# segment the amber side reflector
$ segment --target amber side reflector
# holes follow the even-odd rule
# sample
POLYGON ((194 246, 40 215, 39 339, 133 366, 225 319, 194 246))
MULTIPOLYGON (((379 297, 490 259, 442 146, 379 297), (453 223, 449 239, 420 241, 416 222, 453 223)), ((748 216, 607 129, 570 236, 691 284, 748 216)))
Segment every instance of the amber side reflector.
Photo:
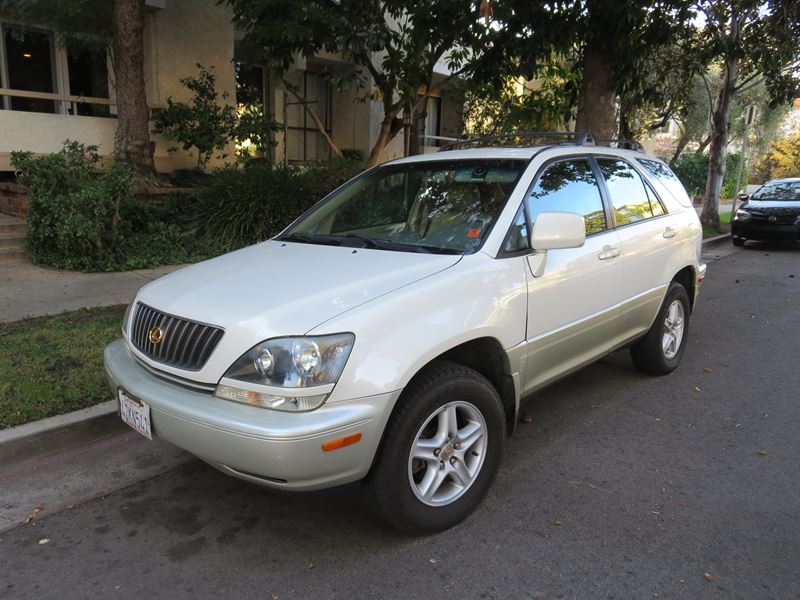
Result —
POLYGON ((360 441, 362 437, 361 431, 347 436, 327 441, 322 444, 322 451, 328 452, 342 448, 346 446, 354 444, 360 441))

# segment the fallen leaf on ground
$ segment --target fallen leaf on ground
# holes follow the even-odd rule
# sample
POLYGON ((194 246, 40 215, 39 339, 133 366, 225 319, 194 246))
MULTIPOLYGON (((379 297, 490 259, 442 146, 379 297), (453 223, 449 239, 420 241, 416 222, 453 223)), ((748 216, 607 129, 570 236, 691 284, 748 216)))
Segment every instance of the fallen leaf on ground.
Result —
POLYGON ((696 386, 694 389, 696 392, 700 392, 702 391, 701 388, 696 386))
POLYGON ((533 419, 531 415, 526 414, 522 414, 520 418, 520 421, 527 424, 532 423, 533 419))
POLYGON ((766 456, 767 454, 768 453, 764 450, 757 450, 754 454, 758 456, 766 456))
POLYGON ((712 369, 707 367, 704 367, 703 370, 704 373, 711 373, 712 371, 712 369))
POLYGON ((715 577, 709 573, 707 572, 705 572, 703 576, 707 581, 711 582, 715 581, 715 577))
POLYGON ((440 561, 439 560, 432 558, 428 561, 432 564, 436 564, 440 561))
POLYGON ((590 405, 590 408, 595 409, 602 409, 603 407, 603 405, 601 404, 594 404, 590 405))
POLYGON ((38 542, 39 545, 43 545, 48 543, 51 541, 47 538, 42 538, 44 539, 40 539, 38 542))
POLYGON ((28 516, 25 522, 25 524, 27 524, 31 522, 38 514, 44 510, 44 506, 42 505, 37 505, 31 512, 28 516))
POLYGON ((556 526, 560 526, 561 524, 561 523, 560 519, 555 519, 553 523, 556 526))
POLYGON ((795 278, 795 274, 789 274, 789 278, 795 278))

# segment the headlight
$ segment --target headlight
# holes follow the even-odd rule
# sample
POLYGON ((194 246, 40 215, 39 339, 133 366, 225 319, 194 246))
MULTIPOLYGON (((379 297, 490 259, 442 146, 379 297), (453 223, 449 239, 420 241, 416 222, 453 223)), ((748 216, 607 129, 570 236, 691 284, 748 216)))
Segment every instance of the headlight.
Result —
POLYGON ((322 336, 287 338, 277 338, 265 341, 253 347, 235 362, 225 374, 217 387, 215 395, 221 398, 277 410, 292 411, 314 410, 322 404, 341 375, 354 343, 354 335, 349 333, 322 336))
POLYGON ((753 216, 748 212, 746 211, 738 208, 735 214, 735 220, 746 221, 744 220, 748 220, 753 216))

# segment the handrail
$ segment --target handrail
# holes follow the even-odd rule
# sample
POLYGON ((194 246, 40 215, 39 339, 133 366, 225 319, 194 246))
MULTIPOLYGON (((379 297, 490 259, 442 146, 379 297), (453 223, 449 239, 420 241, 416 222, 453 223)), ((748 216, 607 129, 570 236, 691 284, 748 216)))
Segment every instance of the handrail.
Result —
POLYGON ((111 105, 116 105, 116 102, 108 98, 91 97, 32 91, 0 87, 0 96, 21 97, 21 98, 40 99, 66 102, 111 105))

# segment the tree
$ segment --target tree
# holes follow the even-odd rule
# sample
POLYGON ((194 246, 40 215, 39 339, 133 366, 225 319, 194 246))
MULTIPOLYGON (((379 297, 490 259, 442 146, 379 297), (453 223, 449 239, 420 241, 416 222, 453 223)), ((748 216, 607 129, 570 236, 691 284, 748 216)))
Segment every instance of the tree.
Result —
POLYGON ((233 9, 235 24, 246 32, 246 41, 251 49, 257 49, 279 75, 286 73, 295 56, 313 57, 322 51, 340 54, 358 70, 348 66, 330 74, 331 81, 341 89, 356 88, 362 101, 374 100, 380 103, 382 114, 378 135, 367 160, 368 167, 378 163, 386 146, 406 126, 402 114, 408 113, 412 124, 426 117, 427 98, 444 87, 455 75, 465 72, 471 63, 479 59, 483 41, 489 30, 486 23, 480 20, 480 5, 462 0, 444 0, 421 2, 397 0, 225 0, 233 9), (434 82, 434 68, 440 60, 450 67, 451 75, 434 82))
POLYGON ((719 198, 725 171, 727 149, 730 138, 730 117, 735 97, 763 82, 769 95, 772 107, 786 102, 800 94, 800 4, 795 0, 773 0, 766 2, 755 0, 698 0, 697 7, 706 20, 698 34, 700 58, 707 64, 720 69, 722 82, 716 94, 712 89, 708 75, 703 74, 710 106, 710 161, 701 217, 703 225, 719 229, 719 198))
POLYGON ((769 151, 759 162, 756 169, 764 180, 789 177, 796 177, 800 170, 800 133, 796 133, 788 137, 777 140, 771 146, 769 151))
POLYGON ((487 67, 478 73, 491 79, 499 64, 504 72, 534 79, 552 60, 554 55, 566 64, 572 64, 579 75, 580 84, 577 96, 576 130, 589 132, 599 139, 612 138, 617 130, 616 108, 618 95, 628 98, 627 113, 642 99, 652 100, 663 81, 652 77, 653 57, 663 48, 674 44, 687 33, 692 15, 690 0, 550 0, 543 2, 530 2, 526 0, 498 0, 493 4, 495 18, 501 25, 487 54, 492 59, 483 62, 487 67))
POLYGON ((138 181, 146 181, 154 174, 153 151, 149 136, 148 112, 143 70, 143 56, 144 0, 73 0, 66 2, 59 0, 0 0, 0 11, 12 19, 47 27, 55 32, 58 43, 74 45, 96 52, 111 52, 117 103, 117 132, 115 142, 115 158, 130 165, 138 181))

